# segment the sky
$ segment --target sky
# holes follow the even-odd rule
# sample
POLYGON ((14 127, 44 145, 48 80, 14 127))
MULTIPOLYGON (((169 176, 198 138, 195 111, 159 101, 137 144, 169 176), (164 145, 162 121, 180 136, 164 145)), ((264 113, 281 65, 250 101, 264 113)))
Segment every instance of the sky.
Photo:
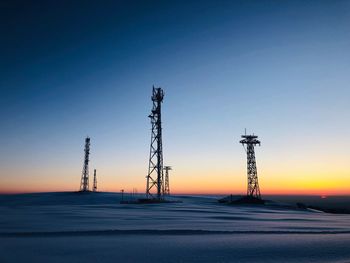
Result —
POLYGON ((164 88, 165 95, 162 108, 164 164, 174 167, 169 176, 171 193, 218 194, 245 194, 247 185, 245 152, 239 141, 244 129, 259 136, 262 145, 255 148, 261 194, 297 194, 342 195, 350 193, 349 141, 350 127, 350 51, 350 1, 344 1, 156 1, 64 1, 0 1, 0 134, 0 193, 11 193, 62 191, 75 191, 79 189, 82 169, 85 137, 91 136, 90 177, 97 168, 98 187, 99 191, 145 191, 151 129, 148 117, 152 107, 151 94, 153 85, 164 88))

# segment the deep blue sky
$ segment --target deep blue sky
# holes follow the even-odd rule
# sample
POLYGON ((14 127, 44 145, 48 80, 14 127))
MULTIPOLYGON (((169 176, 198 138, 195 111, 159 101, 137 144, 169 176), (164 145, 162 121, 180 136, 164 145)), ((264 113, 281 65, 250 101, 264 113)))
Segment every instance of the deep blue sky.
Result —
POLYGON ((231 188, 235 191, 244 191, 244 151, 237 141, 244 128, 259 135, 263 143, 257 154, 263 188, 272 190, 271 182, 276 183, 275 188, 287 184, 302 190, 312 178, 320 178, 325 185, 335 178, 340 182, 349 176, 346 158, 350 144, 346 136, 350 131, 349 119, 350 79, 350 1, 10 1, 2 1, 0 5, 1 32, 0 51, 0 117, 1 121, 0 154, 0 190, 73 190, 78 188, 82 165, 84 136, 89 135, 92 141, 91 168, 97 167, 102 190, 137 187, 140 192, 144 190, 150 134, 150 125, 147 117, 151 108, 150 98, 152 85, 161 86, 165 90, 164 111, 164 140, 165 162, 174 166, 174 190, 181 192, 189 189, 209 191, 208 184, 217 192, 231 188), (225 187, 216 181, 227 182, 225 187), (197 179, 204 184, 196 184, 197 179))

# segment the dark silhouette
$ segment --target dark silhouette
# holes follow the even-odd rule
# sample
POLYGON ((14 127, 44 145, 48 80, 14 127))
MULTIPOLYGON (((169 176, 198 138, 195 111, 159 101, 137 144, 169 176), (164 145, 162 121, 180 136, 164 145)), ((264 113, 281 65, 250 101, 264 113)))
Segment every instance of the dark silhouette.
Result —
POLYGON ((164 167, 165 173, 164 188, 164 195, 170 195, 170 191, 169 178, 169 171, 173 169, 172 168, 171 166, 166 166, 164 167))
POLYGON ((260 189, 259 186, 257 172, 256 162, 255 155, 254 146, 258 144, 260 147, 260 141, 256 139, 259 137, 255 135, 245 135, 247 134, 240 136, 244 139, 239 142, 243 145, 247 145, 247 149, 246 147, 245 150, 247 154, 247 173, 248 183, 247 192, 247 196, 258 199, 261 199, 260 189))
POLYGON ((240 142, 243 146, 247 154, 247 178, 248 182, 247 187, 247 195, 239 198, 235 198, 231 195, 226 197, 219 200, 217 200, 221 203, 244 204, 264 204, 266 201, 262 200, 258 180, 256 162, 255 153, 254 149, 255 145, 260 145, 260 141, 258 140, 258 136, 254 135, 248 135, 246 134, 241 136, 243 138, 240 142), (245 144, 247 147, 245 148, 245 144))
POLYGON ((94 169, 94 173, 93 188, 93 192, 96 192, 97 190, 97 180, 96 169, 94 169))
POLYGON ((88 137, 86 137, 85 142, 85 147, 84 151, 85 153, 84 158, 84 162, 82 174, 81 180, 80 189, 81 192, 85 192, 89 191, 89 170, 88 166, 89 162, 90 144, 90 138, 88 137))
POLYGON ((163 161, 162 138, 161 115, 161 103, 163 102, 164 94, 163 89, 153 87, 152 98, 153 103, 153 107, 151 113, 148 117, 150 118, 152 127, 150 148, 149 165, 147 177, 146 196, 149 199, 164 200, 164 188, 163 181, 164 177, 163 172, 163 161), (152 193, 152 188, 156 187, 156 193, 152 193))

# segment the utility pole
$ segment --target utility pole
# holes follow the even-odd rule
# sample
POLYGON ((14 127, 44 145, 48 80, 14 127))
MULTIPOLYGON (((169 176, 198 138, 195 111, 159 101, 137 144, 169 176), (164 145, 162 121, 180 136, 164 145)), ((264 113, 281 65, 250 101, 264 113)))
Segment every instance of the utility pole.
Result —
POLYGON ((86 137, 85 142, 85 146, 84 153, 85 151, 84 159, 84 163, 83 167, 81 180, 80 189, 81 192, 85 192, 89 191, 89 169, 88 165, 89 163, 90 145, 90 138, 88 137, 86 137))
POLYGON ((172 168, 171 166, 164 166, 165 173, 164 188, 164 195, 170 195, 169 177, 169 171, 173 169, 172 168))
POLYGON ((97 190, 97 180, 96 173, 96 169, 94 169, 94 173, 93 188, 93 192, 96 192, 97 190))

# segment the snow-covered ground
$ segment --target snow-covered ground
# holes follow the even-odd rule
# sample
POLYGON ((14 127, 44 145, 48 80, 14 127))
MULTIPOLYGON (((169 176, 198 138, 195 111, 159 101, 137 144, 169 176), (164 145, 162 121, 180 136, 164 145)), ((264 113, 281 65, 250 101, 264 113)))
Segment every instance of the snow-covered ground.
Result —
POLYGON ((43 194, 0 195, 0 262, 166 262, 350 262, 350 215, 338 215, 284 208, 277 206, 272 207, 256 206, 231 206, 217 203, 215 198, 186 196, 176 197, 184 203, 150 204, 119 204, 120 195, 113 193, 91 193, 87 194, 71 193, 41 193, 43 194))

